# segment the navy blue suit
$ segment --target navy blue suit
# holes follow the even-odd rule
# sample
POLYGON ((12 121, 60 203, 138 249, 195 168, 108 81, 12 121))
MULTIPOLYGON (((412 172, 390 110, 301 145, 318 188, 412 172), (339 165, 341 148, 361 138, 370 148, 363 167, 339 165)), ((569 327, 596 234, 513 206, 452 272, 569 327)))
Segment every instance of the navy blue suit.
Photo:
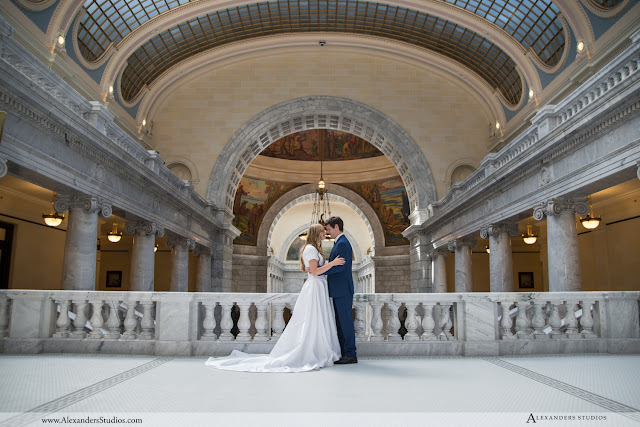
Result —
POLYGON ((355 333, 352 313, 352 309, 354 290, 352 271, 352 264, 353 250, 346 236, 341 235, 336 241, 330 255, 329 261, 334 260, 338 255, 345 259, 345 264, 340 266, 334 266, 325 273, 328 279, 328 286, 329 296, 333 298, 335 312, 338 337, 343 357, 356 357, 355 333))

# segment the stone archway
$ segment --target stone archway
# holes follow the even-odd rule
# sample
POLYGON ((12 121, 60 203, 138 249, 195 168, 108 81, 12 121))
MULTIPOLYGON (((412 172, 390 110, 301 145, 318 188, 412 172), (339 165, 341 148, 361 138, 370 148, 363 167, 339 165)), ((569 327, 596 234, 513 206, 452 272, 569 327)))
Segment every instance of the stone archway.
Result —
POLYGON ((207 192, 207 200, 227 212, 227 222, 232 218, 233 205, 236 189, 247 167, 267 146, 281 138, 295 132, 311 129, 335 129, 353 134, 366 140, 383 152, 395 166, 404 183, 409 198, 411 211, 423 209, 436 200, 435 182, 422 152, 413 139, 388 116, 364 104, 349 99, 325 96, 315 96, 290 100, 274 106, 257 115, 244 125, 230 140, 219 155, 210 177, 207 192))
MULTIPOLYGON (((353 191, 341 186, 333 184, 327 184, 327 190, 331 198, 345 204, 355 210, 364 221, 369 231, 372 247, 384 247, 385 243, 384 233, 382 225, 379 219, 369 204, 359 195, 353 191)), ((316 189, 316 184, 306 184, 290 191, 279 198, 269 209, 264 216, 257 237, 257 248, 268 248, 270 245, 271 235, 277 221, 288 208, 295 203, 305 200, 306 197, 311 200, 316 189)))

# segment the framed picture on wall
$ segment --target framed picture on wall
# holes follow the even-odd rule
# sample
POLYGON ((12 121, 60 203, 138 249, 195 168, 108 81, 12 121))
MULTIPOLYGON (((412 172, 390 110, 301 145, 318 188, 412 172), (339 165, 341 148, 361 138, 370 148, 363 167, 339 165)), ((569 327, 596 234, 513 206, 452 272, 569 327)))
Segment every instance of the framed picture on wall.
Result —
POLYGON ((122 271, 107 271, 106 274, 106 287, 109 288, 121 288, 122 282, 122 271))
POLYGON ((534 288, 534 279, 533 272, 519 272, 518 275, 519 281, 518 279, 520 289, 530 289, 534 288))

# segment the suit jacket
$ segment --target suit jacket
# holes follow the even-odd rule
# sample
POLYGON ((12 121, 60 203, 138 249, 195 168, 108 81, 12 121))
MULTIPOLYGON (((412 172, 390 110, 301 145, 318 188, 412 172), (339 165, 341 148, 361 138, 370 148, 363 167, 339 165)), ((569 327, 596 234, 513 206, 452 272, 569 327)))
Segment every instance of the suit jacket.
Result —
POLYGON ((329 296, 334 298, 339 297, 349 296, 353 297, 354 292, 354 288, 352 272, 352 264, 353 250, 346 236, 341 235, 336 241, 330 255, 329 261, 333 260, 339 255, 347 261, 342 266, 334 266, 325 273, 328 279, 328 286, 329 296))

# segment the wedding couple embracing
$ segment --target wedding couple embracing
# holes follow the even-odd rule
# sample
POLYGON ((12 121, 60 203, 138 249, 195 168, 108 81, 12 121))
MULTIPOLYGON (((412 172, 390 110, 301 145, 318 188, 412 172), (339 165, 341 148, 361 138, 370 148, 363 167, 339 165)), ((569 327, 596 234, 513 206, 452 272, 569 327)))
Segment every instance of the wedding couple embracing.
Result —
POLYGON ((228 357, 209 358, 206 363, 210 367, 227 370, 253 372, 299 372, 317 369, 335 364, 352 364, 357 362, 354 327, 352 317, 352 306, 354 291, 352 272, 352 247, 343 232, 343 220, 338 217, 332 217, 325 221, 325 228, 320 224, 313 224, 308 230, 306 244, 301 250, 300 255, 301 270, 307 272, 307 278, 299 294, 292 317, 270 353, 266 355, 262 354, 248 354, 235 350, 228 357), (335 241, 329 260, 325 263, 321 245, 327 233, 335 241))

